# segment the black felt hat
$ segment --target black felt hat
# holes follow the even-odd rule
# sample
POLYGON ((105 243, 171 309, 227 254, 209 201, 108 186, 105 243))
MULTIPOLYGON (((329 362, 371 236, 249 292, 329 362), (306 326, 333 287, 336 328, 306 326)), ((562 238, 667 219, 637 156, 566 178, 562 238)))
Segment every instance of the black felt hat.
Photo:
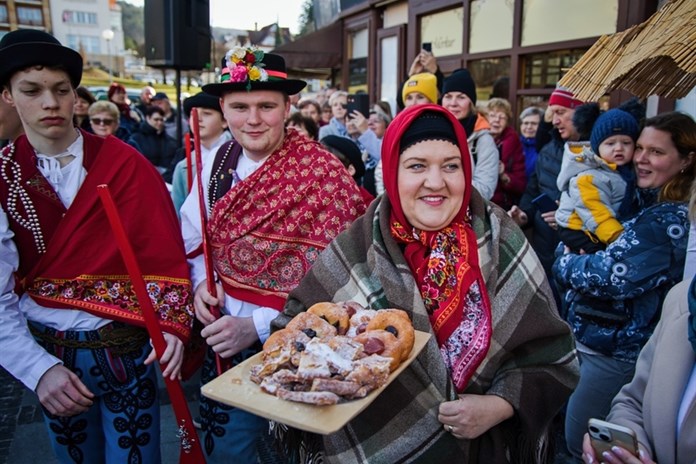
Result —
POLYGON ((362 154, 357 144, 349 138, 335 135, 329 135, 322 138, 319 142, 324 145, 340 152, 347 158, 356 171, 354 178, 359 179, 365 174, 365 166, 362 160, 362 154))
POLYGON ((289 95, 297 94, 306 86, 306 82, 302 80, 288 79, 286 67, 284 58, 280 55, 268 53, 258 50, 237 48, 229 52, 222 60, 222 70, 220 78, 220 83, 210 84, 203 86, 203 91, 209 94, 220 97, 226 93, 234 91, 273 90, 281 91, 289 95))
POLYGON ((200 91, 199 93, 190 97, 185 99, 183 105, 185 115, 189 118, 192 108, 208 108, 222 113, 219 97, 214 96, 200 91))
POLYGON ((23 29, 10 32, 3 36, 0 43, 0 85, 5 85, 16 72, 36 65, 51 66, 60 66, 64 67, 71 81, 73 88, 77 88, 81 80, 83 67, 83 61, 81 55, 76 51, 61 44, 56 38, 44 31, 27 29, 23 29))

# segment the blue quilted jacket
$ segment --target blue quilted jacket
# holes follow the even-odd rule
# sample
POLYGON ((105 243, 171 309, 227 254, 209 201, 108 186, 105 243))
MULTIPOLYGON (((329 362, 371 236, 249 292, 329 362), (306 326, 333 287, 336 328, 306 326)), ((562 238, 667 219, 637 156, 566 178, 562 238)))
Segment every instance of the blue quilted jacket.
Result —
POLYGON ((624 232, 603 251, 587 255, 567 254, 559 257, 554 263, 553 271, 560 289, 564 289, 564 297, 567 308, 567 320, 571 326, 577 341, 598 352, 622 361, 635 362, 640 350, 652 333, 659 319, 662 304, 668 290, 681 280, 684 267, 689 225, 686 203, 665 202, 647 208, 633 218, 624 223, 624 232))

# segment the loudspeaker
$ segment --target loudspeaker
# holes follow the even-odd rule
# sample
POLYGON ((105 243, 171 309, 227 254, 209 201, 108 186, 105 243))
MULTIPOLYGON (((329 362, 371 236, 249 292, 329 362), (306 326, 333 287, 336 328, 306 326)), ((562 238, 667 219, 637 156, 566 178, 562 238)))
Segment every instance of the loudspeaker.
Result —
POLYGON ((210 63, 211 37, 209 0, 145 0, 144 4, 145 48, 145 58, 148 66, 179 69, 184 70, 199 70, 205 68, 210 63))

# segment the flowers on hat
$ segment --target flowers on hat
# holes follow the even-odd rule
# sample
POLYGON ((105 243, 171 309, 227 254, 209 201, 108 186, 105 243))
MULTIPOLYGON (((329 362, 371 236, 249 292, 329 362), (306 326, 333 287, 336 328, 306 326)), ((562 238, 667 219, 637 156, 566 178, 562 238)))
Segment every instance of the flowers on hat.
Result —
POLYGON ((264 64, 262 62, 264 55, 264 51, 255 48, 235 47, 227 52, 226 57, 226 69, 222 70, 221 82, 231 82, 236 83, 243 82, 247 82, 247 89, 250 90, 252 81, 259 81, 263 82, 268 80, 268 74, 263 68, 264 64))

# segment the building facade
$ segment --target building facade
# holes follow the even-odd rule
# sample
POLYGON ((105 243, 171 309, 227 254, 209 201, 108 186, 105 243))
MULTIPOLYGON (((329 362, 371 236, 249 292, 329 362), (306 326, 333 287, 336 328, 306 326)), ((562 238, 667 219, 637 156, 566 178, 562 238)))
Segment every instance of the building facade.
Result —
POLYGON ((61 43, 80 52, 88 65, 100 67, 118 76, 123 73, 124 41, 121 8, 114 0, 51 0, 51 19, 52 25, 51 32, 61 43))
MULTIPOLYGON (((557 81, 601 35, 622 31, 645 20, 656 11, 660 2, 655 0, 346 0, 341 0, 338 19, 342 24, 342 36, 335 39, 342 42, 342 58, 335 80, 340 87, 351 92, 364 91, 370 94, 373 101, 386 100, 394 107, 397 93, 423 43, 430 43, 441 71, 446 75, 461 67, 469 68, 476 82, 479 101, 486 102, 492 95, 506 98, 511 102, 514 114, 531 105, 544 106, 557 81)), ((628 97, 617 92, 610 97, 617 101, 628 97)))
POLYGON ((51 31, 51 21, 49 0, 0 0, 0 38, 10 31, 22 28, 31 28, 48 31, 51 31))
POLYGON ((44 30, 52 34, 63 44, 80 52, 88 65, 94 65, 117 74, 123 73, 124 40, 121 9, 114 0, 0 0, 0 38, 9 31, 30 28, 44 30))

